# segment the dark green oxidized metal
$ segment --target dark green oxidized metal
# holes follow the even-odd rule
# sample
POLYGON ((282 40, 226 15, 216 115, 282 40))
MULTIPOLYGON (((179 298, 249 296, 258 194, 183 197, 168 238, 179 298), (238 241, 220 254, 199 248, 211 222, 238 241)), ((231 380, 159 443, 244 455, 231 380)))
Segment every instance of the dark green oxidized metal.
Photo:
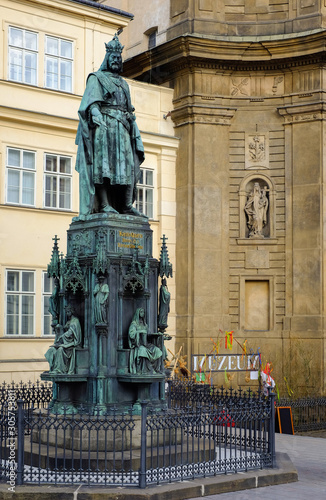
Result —
POLYGON ((165 376, 163 360, 167 357, 164 342, 167 317, 168 292, 159 301, 164 320, 158 332, 158 270, 161 276, 173 276, 164 236, 160 263, 152 257, 152 232, 147 219, 132 207, 135 187, 139 173, 139 165, 144 157, 142 144, 133 113, 128 86, 118 74, 121 69, 121 46, 116 36, 107 46, 107 54, 99 71, 90 75, 79 111, 80 122, 77 137, 78 150, 76 167, 79 172, 80 186, 80 215, 73 220, 68 231, 66 256, 59 254, 58 240, 56 236, 47 275, 54 278, 54 289, 50 302, 50 309, 55 340, 45 355, 49 363, 49 371, 42 374, 41 379, 55 382, 52 405, 55 410, 73 411, 81 404, 93 411, 104 411, 113 404, 123 409, 133 404, 137 411, 142 400, 149 399, 153 408, 161 409, 165 407, 165 376))

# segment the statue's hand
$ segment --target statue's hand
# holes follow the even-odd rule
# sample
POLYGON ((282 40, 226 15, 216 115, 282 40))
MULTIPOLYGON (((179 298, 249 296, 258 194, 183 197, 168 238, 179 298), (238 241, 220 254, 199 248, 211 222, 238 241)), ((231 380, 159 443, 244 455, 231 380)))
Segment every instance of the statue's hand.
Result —
POLYGON ((103 117, 101 113, 99 115, 93 116, 93 123, 97 124, 96 125, 104 127, 106 130, 107 128, 107 126, 103 119, 103 117))

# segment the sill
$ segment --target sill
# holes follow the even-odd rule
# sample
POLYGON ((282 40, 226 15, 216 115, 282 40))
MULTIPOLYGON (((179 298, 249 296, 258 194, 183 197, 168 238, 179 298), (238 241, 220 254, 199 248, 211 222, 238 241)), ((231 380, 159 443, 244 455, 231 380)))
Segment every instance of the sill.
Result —
POLYGON ((63 213, 61 212, 71 213, 73 212, 72 209, 66 209, 51 207, 42 207, 41 210, 44 210, 54 212, 58 212, 63 213))
POLYGON ((29 209, 34 209, 37 207, 34 205, 30 205, 19 203, 7 202, 6 201, 5 206, 18 208, 29 209))
POLYGON ((260 246, 263 245, 274 245, 278 244, 278 239, 276 238, 264 238, 260 239, 248 238, 237 238, 236 240, 238 245, 260 246))
POLYGON ((25 339, 29 340, 34 339, 38 340, 41 338, 39 337, 27 335, 4 335, 4 336, 0 338, 0 340, 25 340, 25 339))
POLYGON ((39 207, 27 205, 8 203, 4 203, 6 204, 0 204, 0 207, 13 208, 21 210, 29 210, 34 211, 36 210, 51 213, 70 215, 72 214, 77 215, 78 215, 78 213, 71 209, 59 209, 51 208, 39 207))
POLYGON ((3 80, 11 84, 15 84, 22 86, 27 86, 28 88, 32 88, 38 90, 42 90, 54 92, 59 93, 70 96, 72 95, 76 95, 73 91, 69 91, 57 89, 45 86, 41 86, 37 84, 20 81, 15 80, 11 79, 6 79, 8 80, 3 80))

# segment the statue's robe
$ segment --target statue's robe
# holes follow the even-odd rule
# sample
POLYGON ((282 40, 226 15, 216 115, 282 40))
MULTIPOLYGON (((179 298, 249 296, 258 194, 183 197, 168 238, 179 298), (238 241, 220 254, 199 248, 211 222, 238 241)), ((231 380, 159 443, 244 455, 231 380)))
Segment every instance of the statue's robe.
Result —
POLYGON ((75 348, 81 345, 82 341, 82 335, 80 323, 77 317, 72 316, 65 326, 65 331, 61 333, 61 334, 53 346, 51 346, 45 354, 45 357, 49 363, 50 367, 50 372, 56 374, 68 374, 70 375, 75 373, 76 357, 75 352, 75 348))
POLYGON ((94 209, 95 184, 102 184, 105 178, 109 180, 111 185, 131 186, 134 191, 140 175, 140 164, 144 155, 144 149, 133 111, 128 84, 118 75, 100 70, 89 75, 87 80, 86 87, 79 109, 79 125, 76 138, 76 143, 78 147, 76 163, 76 169, 79 173, 80 209, 80 215, 89 215, 94 209), (102 114, 106 127, 96 125, 92 119, 91 108, 96 106, 102 114))

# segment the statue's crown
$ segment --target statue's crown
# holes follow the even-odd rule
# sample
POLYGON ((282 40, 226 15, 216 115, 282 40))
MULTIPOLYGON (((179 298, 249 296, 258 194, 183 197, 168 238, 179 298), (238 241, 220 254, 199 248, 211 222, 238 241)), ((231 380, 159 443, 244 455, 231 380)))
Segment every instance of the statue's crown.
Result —
POLYGON ((115 34, 113 38, 110 42, 106 43, 105 42, 106 51, 107 53, 114 52, 119 52, 121 53, 124 47, 121 44, 118 38, 117 34, 115 34))

